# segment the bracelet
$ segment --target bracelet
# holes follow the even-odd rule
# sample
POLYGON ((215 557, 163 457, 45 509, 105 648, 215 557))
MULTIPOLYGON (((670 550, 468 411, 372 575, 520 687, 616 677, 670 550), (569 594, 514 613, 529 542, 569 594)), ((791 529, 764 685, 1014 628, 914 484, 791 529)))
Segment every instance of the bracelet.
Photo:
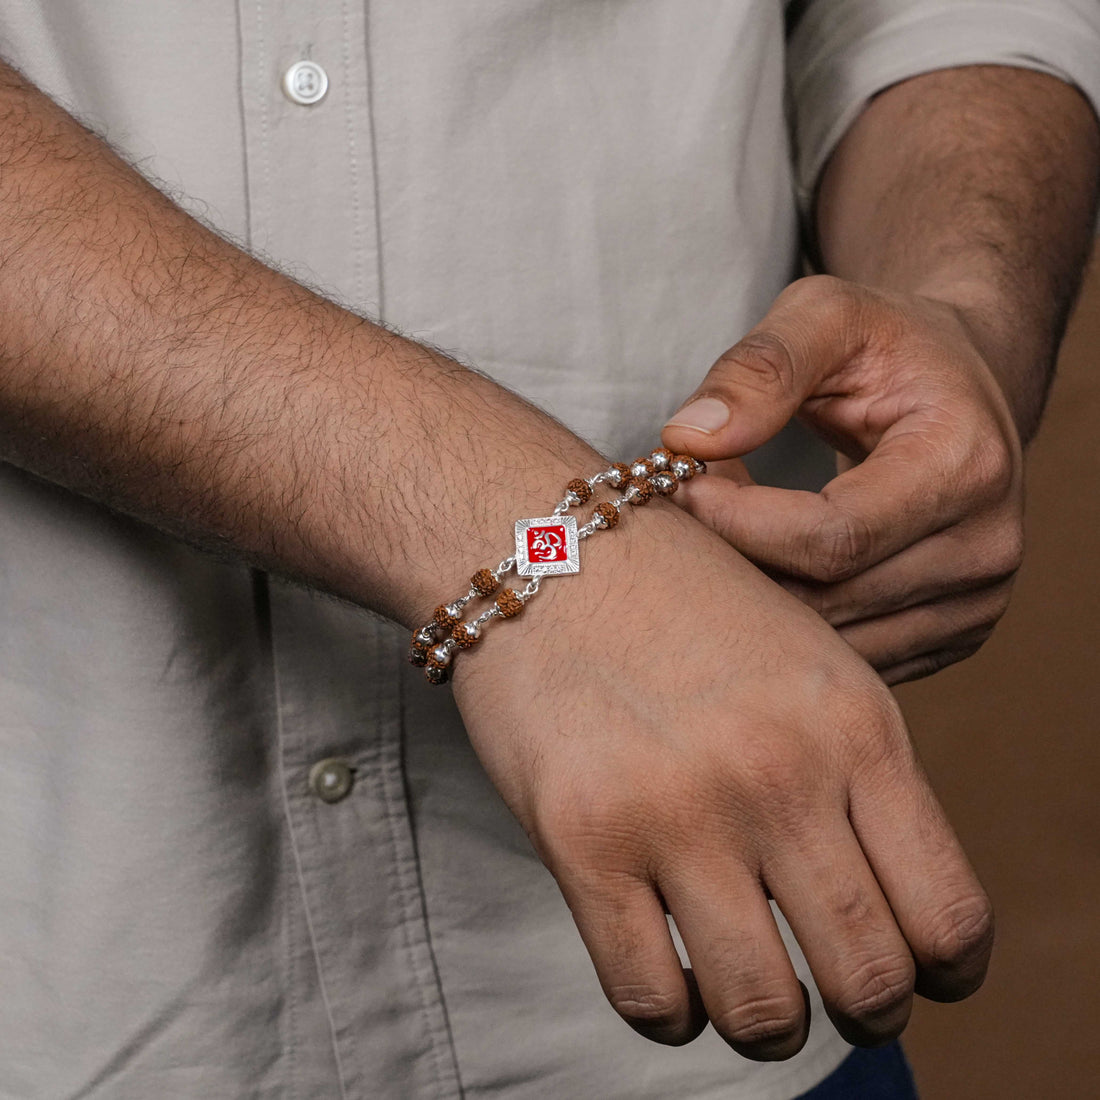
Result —
POLYGON ((617 463, 589 478, 576 478, 567 483, 565 495, 549 516, 521 519, 515 523, 515 553, 499 563, 495 569, 483 568, 472 574, 469 592, 435 609, 432 619, 414 632, 408 661, 424 670, 429 684, 447 683, 456 651, 472 648, 482 636, 483 628, 496 618, 514 618, 538 591, 544 576, 576 574, 580 570, 579 543, 599 530, 616 527, 623 504, 642 506, 656 495, 671 496, 682 482, 706 471, 705 463, 687 455, 675 455, 666 448, 661 448, 629 464, 617 463), (494 596, 504 576, 514 568, 517 575, 532 578, 522 590, 502 589, 488 608, 474 619, 462 618, 467 604, 494 596), (566 512, 589 501, 596 487, 604 483, 621 492, 617 498, 597 504, 589 520, 581 526, 566 512))

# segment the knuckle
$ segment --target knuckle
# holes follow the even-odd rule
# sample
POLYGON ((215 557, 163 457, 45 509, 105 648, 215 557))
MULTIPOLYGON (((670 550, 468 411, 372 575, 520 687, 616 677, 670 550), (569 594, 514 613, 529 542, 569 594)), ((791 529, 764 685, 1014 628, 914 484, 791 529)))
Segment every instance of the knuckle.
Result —
POLYGON ((895 956, 882 958, 866 963, 855 970, 844 985, 835 1002, 835 1008, 843 1016, 873 1028, 876 1023, 889 1024, 908 1003, 912 995, 916 977, 915 964, 910 957, 895 956))
POLYGON ((1000 434, 991 431, 983 433, 974 445, 968 464, 971 479, 975 485, 979 486, 981 495, 991 500, 1001 500, 1009 495, 1017 481, 1018 465, 1015 455, 1000 434))
POLYGON ((556 874, 567 870, 571 877, 591 880, 601 878, 608 872, 625 870, 633 865, 642 840, 637 816, 616 800, 610 799, 602 803, 570 801, 538 808, 534 814, 534 825, 530 832, 536 840, 539 853, 550 870, 556 874))
POLYGON ((728 1041, 747 1047, 769 1047, 786 1045, 800 1037, 804 1026, 804 1004, 781 994, 764 994, 730 1006, 711 1018, 716 1030, 728 1041))
POLYGON ((822 711, 823 718, 834 729, 842 731, 845 743, 851 755, 849 766, 853 776, 866 776, 886 769, 891 772, 901 766, 910 766, 912 759, 912 746, 905 723, 897 703, 882 683, 870 678, 866 690, 857 690, 853 685, 847 684, 833 692, 828 704, 822 711))
POLYGON ((890 316, 883 308, 884 300, 862 287, 832 275, 817 274, 801 278, 790 284, 783 294, 785 302, 796 308, 821 329, 837 331, 851 330, 856 327, 865 328, 872 317, 880 325, 890 316))
POLYGON ((927 937, 927 952, 930 965, 939 969, 970 970, 976 962, 982 962, 991 950, 994 932, 994 917, 991 904, 984 894, 976 894, 956 902, 942 912, 931 922, 927 937))
POLYGON ((759 330, 748 334, 722 359, 737 369, 739 381, 750 389, 768 395, 789 393, 794 389, 795 379, 794 359, 790 349, 781 337, 773 332, 759 330))
POLYGON ((1021 515, 1016 509, 1010 514, 999 513, 979 534, 971 538, 965 545, 970 566, 959 569, 959 585, 981 586, 979 596, 998 585, 1004 590, 998 592, 1006 605, 1012 580, 1022 565, 1025 549, 1025 537, 1021 515))
POLYGON ((747 741, 743 746, 738 769, 738 782, 762 794, 765 799, 796 808, 799 793, 814 785, 814 764, 799 740, 788 736, 776 736, 747 741))
POLYGON ((810 536, 803 570, 815 580, 825 583, 835 583, 854 577, 866 567, 875 543, 874 534, 868 523, 860 517, 842 512, 836 512, 820 522, 810 536))
POLYGON ((805 307, 812 305, 824 310, 834 310, 838 313, 847 313, 859 301, 854 285, 836 276, 824 274, 804 276, 792 282, 783 293, 783 297, 793 305, 805 307))
POLYGON ((634 1027, 659 1029, 670 1029, 679 1023, 683 1008, 683 998, 674 991, 660 989, 655 984, 629 983, 608 988, 606 996, 617 1013, 634 1027))

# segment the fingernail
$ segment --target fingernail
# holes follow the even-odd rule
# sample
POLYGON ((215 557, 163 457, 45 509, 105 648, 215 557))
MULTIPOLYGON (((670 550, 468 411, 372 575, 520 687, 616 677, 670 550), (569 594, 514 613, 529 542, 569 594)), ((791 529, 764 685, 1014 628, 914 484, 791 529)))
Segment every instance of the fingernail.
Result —
POLYGON ((666 426, 678 426, 700 431, 710 434, 719 430, 727 424, 730 414, 728 406, 723 402, 715 398, 703 397, 691 402, 679 411, 667 422, 666 426))

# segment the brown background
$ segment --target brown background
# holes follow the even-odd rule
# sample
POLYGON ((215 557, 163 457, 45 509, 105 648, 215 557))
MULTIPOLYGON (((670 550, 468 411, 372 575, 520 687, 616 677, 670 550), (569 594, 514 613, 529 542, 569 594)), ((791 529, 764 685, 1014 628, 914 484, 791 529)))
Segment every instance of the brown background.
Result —
POLYGON ((1100 741, 1100 397, 1100 249, 1065 342, 1048 414, 1028 461, 1028 550, 1009 612, 983 650, 972 659, 920 683, 902 686, 897 692, 935 786, 996 906, 998 934, 992 969, 983 989, 966 1003, 944 1006, 919 1002, 906 1038, 924 1100, 1083 1100, 1100 1096, 1100 741))

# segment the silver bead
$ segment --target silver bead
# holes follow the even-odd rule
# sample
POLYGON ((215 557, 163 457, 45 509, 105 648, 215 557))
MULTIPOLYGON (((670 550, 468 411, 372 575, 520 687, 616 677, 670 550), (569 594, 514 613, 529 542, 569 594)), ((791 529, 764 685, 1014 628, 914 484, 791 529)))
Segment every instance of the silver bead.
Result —
POLYGON ((623 478, 620 470, 612 467, 606 471, 606 478, 607 484, 613 488, 617 488, 622 484, 623 478))
POLYGON ((436 639, 438 633, 434 624, 424 626, 417 630, 415 637, 416 641, 424 645, 431 645, 436 639))
POLYGON ((452 618, 457 619, 461 617, 464 603, 456 600, 455 602, 447 605, 444 609, 447 615, 452 618))
POLYGON ((630 470, 632 477, 645 478, 650 477, 651 471, 645 460, 641 460, 631 465, 630 470))
POLYGON ((674 476, 679 480, 689 480, 693 475, 693 466, 686 458, 675 458, 670 465, 670 469, 674 476))
POLYGON ((653 451, 649 457, 649 460, 654 468, 655 472, 665 471, 668 466, 668 455, 663 451, 653 451))
POLYGON ((451 655, 451 647, 446 642, 435 647, 432 651, 432 658, 440 665, 445 666, 450 663, 451 655))
POLYGON ((701 475, 707 473, 707 468, 706 464, 703 460, 695 459, 695 475, 701 475))
POLYGON ((477 621, 471 621, 462 624, 462 633, 469 639, 477 640, 481 635, 481 627, 477 621))
POLYGON ((430 666, 425 669, 425 676, 429 683, 436 685, 441 685, 446 683, 449 678, 449 669, 444 667, 434 667, 430 666))

